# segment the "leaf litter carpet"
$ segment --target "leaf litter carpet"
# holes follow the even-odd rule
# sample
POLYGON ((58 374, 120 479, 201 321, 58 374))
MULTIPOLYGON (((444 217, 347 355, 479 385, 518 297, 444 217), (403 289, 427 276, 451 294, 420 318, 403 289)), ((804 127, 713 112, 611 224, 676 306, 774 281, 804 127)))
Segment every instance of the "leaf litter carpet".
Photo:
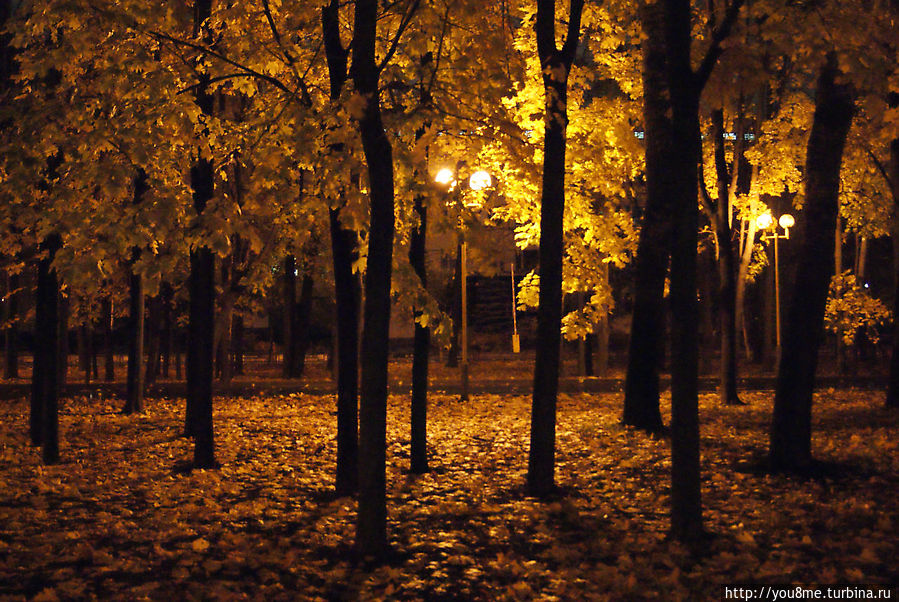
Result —
POLYGON ((771 393, 743 393, 747 407, 719 407, 714 395, 701 396, 704 518, 711 537, 698 554, 668 539, 668 442, 619 426, 621 394, 560 396, 557 435, 557 498, 544 502, 526 496, 523 489, 527 460, 530 398, 481 394, 464 405, 448 395, 431 394, 429 413, 430 473, 415 477, 408 474, 408 399, 390 397, 388 425, 388 528, 394 557, 377 567, 356 560, 352 553, 355 501, 333 496, 336 422, 334 397, 298 395, 215 400, 216 450, 221 469, 186 471, 175 468, 192 457, 192 443, 181 437, 184 400, 150 400, 144 415, 121 416, 121 400, 77 398, 63 400, 60 421, 62 464, 42 468, 39 450, 27 444, 27 400, 6 403, 0 410, 0 600, 137 599, 369 599, 444 600, 719 599, 724 583, 820 583, 897 584, 899 509, 899 416, 884 409, 881 393, 827 390, 815 395, 814 454, 825 464, 809 477, 771 475, 762 469, 771 409, 771 393))

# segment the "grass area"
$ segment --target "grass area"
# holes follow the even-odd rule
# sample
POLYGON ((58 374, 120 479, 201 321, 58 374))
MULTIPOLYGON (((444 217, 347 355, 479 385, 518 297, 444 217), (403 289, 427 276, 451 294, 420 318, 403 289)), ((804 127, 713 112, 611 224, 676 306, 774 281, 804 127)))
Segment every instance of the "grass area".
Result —
POLYGON ((705 518, 711 537, 703 553, 695 554, 667 539, 668 443, 619 426, 621 395, 562 395, 559 407, 556 476, 566 495, 545 503, 524 495, 530 398, 484 394, 463 405, 449 396, 432 395, 429 419, 432 472, 419 477, 408 476, 408 399, 390 398, 388 429, 388 514, 394 561, 378 568, 358 565, 351 554, 355 502, 332 495, 336 424, 333 396, 295 396, 216 399, 216 437, 221 470, 178 473, 175 465, 191 457, 191 443, 179 437, 184 400, 151 400, 144 415, 128 418, 117 413, 122 400, 79 397, 63 401, 61 419, 62 464, 45 468, 26 439, 27 405, 24 400, 0 406, 0 599, 422 599, 665 599, 719 599, 724 583, 897 583, 899 510, 899 416, 882 408, 882 394, 827 390, 816 395, 814 451, 825 464, 817 474, 803 479, 759 471, 771 409, 770 393, 743 393, 748 407, 717 407, 714 395, 701 396, 705 518))

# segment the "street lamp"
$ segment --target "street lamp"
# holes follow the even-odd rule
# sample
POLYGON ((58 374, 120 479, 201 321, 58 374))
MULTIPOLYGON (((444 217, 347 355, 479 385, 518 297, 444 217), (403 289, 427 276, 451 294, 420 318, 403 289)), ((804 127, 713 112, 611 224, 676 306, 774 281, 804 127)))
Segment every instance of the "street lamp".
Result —
POLYGON ((787 240, 790 236, 790 228, 795 225, 795 220, 791 214, 782 214, 776 223, 771 214, 767 212, 757 216, 756 225, 761 232, 772 229, 770 233, 761 235, 761 240, 773 240, 774 244, 775 294, 776 340, 776 357, 779 364, 781 353, 781 311, 779 277, 779 263, 778 240, 782 239, 787 240), (784 233, 780 234, 777 230, 777 224, 783 229, 784 233))
MULTIPOLYGON (((460 401, 467 401, 469 388, 468 331, 467 271, 467 243, 465 236, 464 227, 460 227, 459 235, 460 239, 460 268, 461 290, 461 331, 460 335, 461 359, 460 371, 461 375, 461 389, 460 401)), ((472 173, 469 177, 467 183, 469 190, 480 191, 493 186, 493 181, 491 176, 487 171, 479 170, 472 173)), ((434 177, 435 182, 445 187, 447 192, 452 191, 458 183, 451 168, 441 168, 434 177)))

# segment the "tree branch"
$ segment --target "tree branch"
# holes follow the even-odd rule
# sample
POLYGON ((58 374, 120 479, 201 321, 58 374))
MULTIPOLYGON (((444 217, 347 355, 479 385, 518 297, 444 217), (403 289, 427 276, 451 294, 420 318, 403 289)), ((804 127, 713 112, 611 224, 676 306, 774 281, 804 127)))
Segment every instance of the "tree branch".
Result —
POLYGON ((569 68, 572 63, 578 46, 580 31, 580 27, 584 4, 584 0, 571 0, 570 5, 568 27, 564 44, 561 50, 563 60, 569 68))
POLYGON ((723 51, 721 47, 722 42, 728 37, 738 16, 744 0, 734 0, 727 8, 724 18, 712 34, 712 42, 695 74, 695 80, 699 90, 705 86, 718 59, 723 51))
POLYGON ((886 182, 891 189, 893 188, 893 183, 891 178, 886 168, 873 152, 870 147, 866 146, 865 150, 874 163, 875 166, 886 182))
POLYGON ((378 66, 376 70, 380 73, 386 66, 392 58, 398 48, 400 39, 420 6, 420 0, 412 0, 412 3, 401 21, 398 29, 384 58, 378 66))

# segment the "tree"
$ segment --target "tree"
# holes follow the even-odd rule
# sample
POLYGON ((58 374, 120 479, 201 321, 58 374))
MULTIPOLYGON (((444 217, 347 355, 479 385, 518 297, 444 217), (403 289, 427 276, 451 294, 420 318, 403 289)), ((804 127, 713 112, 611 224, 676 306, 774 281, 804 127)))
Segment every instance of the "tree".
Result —
MULTIPOLYGON (((383 558, 387 552, 386 511, 386 415, 388 350, 390 315, 390 290, 394 227, 394 176, 391 145, 382 122, 379 88, 381 69, 376 61, 378 8, 376 0, 358 0, 355 5, 351 71, 355 93, 361 105, 358 117, 358 128, 368 169, 370 209, 369 243, 366 267, 363 327, 360 352, 361 364, 359 464, 359 497, 356 530, 356 545, 361 555, 383 558)), ((411 19, 418 6, 417 0, 413 0, 406 8, 405 25, 411 19)))
MULTIPOLYGON (((187 375, 187 432, 194 438, 195 444, 193 465, 197 468, 211 468, 217 465, 214 455, 214 437, 212 419, 212 392, 214 343, 215 259, 212 249, 203 245, 190 250, 190 273, 189 286, 190 302, 187 375)), ((190 172, 190 180, 196 214, 200 217, 214 194, 214 167, 211 160, 198 149, 198 156, 190 172)), ((211 12, 211 0, 197 0, 194 4, 194 37, 209 43, 211 34, 206 24, 211 12)), ((213 114, 213 97, 209 88, 210 74, 200 68, 198 82, 194 90, 196 103, 204 115, 213 114)))
MULTIPOLYGON (((431 342, 431 329, 420 321, 424 319, 423 311, 419 308, 413 312, 414 328, 411 405, 410 444, 410 469, 412 473, 421 474, 428 471, 427 439, 427 400, 429 351, 431 342)), ((420 222, 413 226, 408 254, 409 262, 416 273, 423 288, 427 287, 426 255, 427 211, 424 195, 416 193, 414 201, 414 210, 418 216, 420 222)))
POLYGON ((36 299, 35 359, 32 378, 31 423, 31 435, 32 443, 41 445, 43 463, 54 464, 59 461, 58 417, 59 373, 57 362, 59 361, 59 300, 60 294, 58 278, 53 263, 56 254, 63 244, 59 233, 50 233, 41 246, 42 256, 39 262, 36 299))
POLYGON ((567 31, 561 49, 556 45, 556 0, 537 0, 536 39, 542 73, 545 99, 544 116, 544 155, 540 226, 539 303, 537 317, 537 350, 535 358, 527 484, 530 493, 541 497, 555 490, 555 430, 561 336, 563 231, 565 192, 565 167, 568 77, 577 50, 584 0, 572 0, 569 5, 567 31))
MULTIPOLYGON (((126 392, 126 404, 123 410, 124 414, 133 414, 143 411, 144 381, 145 371, 143 366, 144 348, 144 322, 145 294, 142 274, 132 270, 129 277, 130 306, 129 311, 129 347, 126 392)), ((147 191, 147 177, 145 171, 140 170, 134 180, 134 205, 140 204, 147 191)), ((133 265, 140 259, 141 251, 140 247, 133 247, 130 265, 133 265)))
POLYGON ((822 337, 825 307, 833 264, 834 235, 838 209, 839 177, 843 151, 854 111, 854 92, 851 85, 839 82, 840 73, 835 52, 830 52, 820 71, 816 89, 816 104, 806 161, 805 207, 799 233, 802 244, 784 331, 782 356, 779 364, 770 439, 769 460, 773 469, 792 471, 807 469, 811 463, 811 409, 818 350, 822 337))
POLYGON ((659 404, 659 369, 663 348, 661 342, 665 316, 664 288, 672 229, 673 208, 666 179, 670 172, 664 167, 672 145, 668 98, 665 79, 666 51, 662 29, 664 17, 660 3, 643 6, 641 17, 644 31, 643 56, 643 122, 646 162, 646 202, 635 261, 635 286, 633 318, 630 335, 622 423, 652 432, 660 431, 663 426, 659 404))

